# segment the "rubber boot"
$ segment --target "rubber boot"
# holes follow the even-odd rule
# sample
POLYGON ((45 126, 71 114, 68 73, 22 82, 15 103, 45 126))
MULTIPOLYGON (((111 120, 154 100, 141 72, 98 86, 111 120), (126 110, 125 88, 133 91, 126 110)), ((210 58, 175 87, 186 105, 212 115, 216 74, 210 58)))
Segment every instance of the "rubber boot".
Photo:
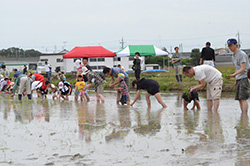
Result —
POLYGON ((178 75, 176 75, 176 79, 179 84, 179 79, 178 75))
POLYGON ((22 94, 18 94, 18 99, 21 100, 22 100, 22 94))
POLYGON ((179 75, 180 79, 181 84, 182 82, 182 75, 179 75))
POLYGON ((29 94, 27 95, 29 100, 31 100, 31 94, 29 94))

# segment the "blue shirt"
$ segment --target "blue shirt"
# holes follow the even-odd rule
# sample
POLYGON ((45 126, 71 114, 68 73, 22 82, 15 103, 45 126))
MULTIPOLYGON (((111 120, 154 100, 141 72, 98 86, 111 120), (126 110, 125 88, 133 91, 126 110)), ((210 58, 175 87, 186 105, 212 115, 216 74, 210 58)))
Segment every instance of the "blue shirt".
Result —
POLYGON ((13 76, 13 77, 17 78, 22 74, 24 74, 20 71, 16 71, 13 76))
POLYGON ((125 76, 125 78, 128 77, 127 73, 120 68, 118 67, 115 67, 111 68, 112 73, 111 71, 111 76, 117 78, 119 73, 123 73, 125 76))

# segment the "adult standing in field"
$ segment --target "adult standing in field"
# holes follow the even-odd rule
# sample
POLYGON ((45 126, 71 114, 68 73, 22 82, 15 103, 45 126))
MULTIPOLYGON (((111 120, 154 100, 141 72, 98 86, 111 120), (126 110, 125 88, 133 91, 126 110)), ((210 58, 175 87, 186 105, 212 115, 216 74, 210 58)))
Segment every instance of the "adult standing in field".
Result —
POLYGON ((48 75, 48 79, 50 82, 50 66, 46 60, 45 62, 45 68, 46 74, 48 75))
POLYGON ((17 70, 16 68, 13 68, 14 76, 13 74, 12 82, 16 79, 21 75, 22 75, 22 72, 17 70))
POLYGON ((13 94, 11 96, 13 97, 18 86, 19 86, 18 97, 19 100, 23 99, 22 98, 22 94, 24 91, 25 89, 29 100, 30 98, 31 100, 31 93, 30 84, 30 80, 27 75, 21 74, 17 77, 17 79, 16 80, 13 88, 12 91, 13 94))
POLYGON ((249 83, 247 75, 247 71, 249 68, 249 62, 248 55, 244 52, 238 48, 238 45, 237 40, 232 38, 233 39, 228 39, 227 44, 228 44, 228 48, 233 52, 232 61, 235 67, 235 72, 229 76, 231 77, 235 77, 235 82, 234 86, 236 86, 235 100, 239 100, 240 106, 242 113, 247 113, 248 109, 248 104, 247 100, 249 97, 249 92, 248 94, 249 87, 249 83))
POLYGON ((216 65, 215 58, 215 53, 213 48, 212 50, 211 46, 210 48, 211 44, 212 43, 208 42, 206 43, 206 47, 203 48, 201 53, 200 64, 206 64, 211 66, 215 66, 216 65))
POLYGON ((101 85, 105 83, 106 82, 105 79, 102 78, 98 73, 91 71, 86 67, 83 67, 82 70, 82 74, 86 76, 88 80, 89 84, 84 87, 83 89, 84 91, 91 87, 93 85, 95 85, 95 90, 98 103, 99 102, 103 102, 104 104, 104 100, 103 93, 104 89, 101 85))
POLYGON ((132 69, 134 70, 135 74, 135 76, 136 80, 140 80, 141 67, 141 63, 140 54, 141 53, 137 52, 135 54, 134 62, 133 60, 133 65, 132 69))
MULTIPOLYGON (((129 78, 127 73, 120 68, 118 67, 108 68, 110 67, 104 67, 103 72, 103 74, 107 74, 107 75, 111 76, 111 81, 108 87, 110 88, 115 86, 115 85, 119 84, 120 80, 121 81, 119 77, 118 79, 118 75, 119 73, 123 73, 125 76, 124 80, 127 86, 128 86, 128 90, 129 90, 130 84, 129 78), (113 78, 117 78, 117 80, 115 83, 115 79, 113 78)), ((121 97, 121 92, 119 89, 117 92, 117 99, 116 101, 118 105, 121 97)), ((130 94, 128 97, 128 101, 130 101, 130 94)))
POLYGON ((85 67, 89 70, 92 71, 91 67, 88 62, 88 58, 87 57, 83 57, 82 62, 83 62, 83 66, 81 67, 85 67))
POLYGON ((219 107, 219 101, 221 96, 222 90, 223 81, 222 74, 220 71, 213 67, 208 65, 201 65, 199 66, 193 67, 189 66, 185 66, 183 69, 183 74, 189 77, 194 77, 196 81, 197 80, 199 84, 190 88, 190 92, 194 91, 195 90, 200 89, 205 87, 207 82, 207 107, 209 111, 211 111, 213 106, 215 112, 216 111, 217 111, 219 107))
POLYGON ((28 66, 24 65, 23 72, 23 74, 27 74, 27 67, 28 66))
POLYGON ((178 83, 181 82, 182 82, 182 73, 181 68, 182 70, 181 63, 181 54, 179 52, 179 47, 176 47, 174 48, 175 52, 172 57, 172 59, 171 57, 172 62, 175 72, 176 79, 178 83))
MULTIPOLYGON (((83 65, 82 63, 82 73, 84 69, 83 68, 85 67, 90 71, 92 71, 91 66, 90 66, 88 61, 88 57, 83 57, 82 61, 83 65)), ((88 90, 86 90, 87 101, 88 100, 89 102, 90 98, 89 100, 88 90)), ((101 98, 101 96, 99 95, 97 95, 97 99, 101 98)), ((85 81, 86 87, 87 85, 87 81, 85 81)), ((100 92, 99 90, 98 92, 100 92)))

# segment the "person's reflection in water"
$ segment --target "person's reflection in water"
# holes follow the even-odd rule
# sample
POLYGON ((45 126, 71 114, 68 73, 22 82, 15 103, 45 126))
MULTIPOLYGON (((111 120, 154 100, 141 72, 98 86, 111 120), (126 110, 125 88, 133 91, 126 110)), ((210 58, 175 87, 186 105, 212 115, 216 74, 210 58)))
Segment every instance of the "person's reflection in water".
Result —
POLYGON ((182 107, 182 93, 178 93, 177 95, 177 99, 175 103, 176 107, 179 107, 177 108, 182 107))
POLYGON ((80 139, 83 139, 84 138, 84 134, 86 119, 86 103, 84 102, 79 102, 81 103, 76 102, 77 109, 78 113, 78 119, 79 135, 80 139))
POLYGON ((66 117, 66 119, 71 116, 73 108, 72 110, 72 102, 71 101, 67 101, 65 102, 59 102, 60 112, 60 117, 61 119, 65 119, 66 117))
POLYGON ((250 131, 249 122, 249 118, 247 113, 242 113, 241 116, 240 121, 236 128, 237 134, 236 139, 238 144, 237 155, 237 160, 235 164, 237 166, 250 165, 250 160, 248 152, 250 148, 250 131))
POLYGON ((104 103, 101 103, 97 102, 96 105, 96 122, 97 126, 102 128, 103 127, 106 125, 106 118, 105 107, 104 103))
POLYGON ((141 119, 142 119, 140 113, 137 111, 136 110, 137 116, 137 121, 138 119, 137 125, 138 123, 138 128, 134 129, 135 133, 141 134, 144 135, 148 134, 150 135, 154 135, 158 132, 160 131, 161 127, 161 119, 162 113, 165 109, 163 108, 156 112, 151 112, 151 110, 149 107, 147 110, 147 124, 142 124, 141 119))
POLYGON ((196 127, 198 126, 199 120, 199 112, 200 114, 199 110, 195 111, 196 110, 187 110, 189 111, 184 111, 184 124, 187 130, 188 130, 187 133, 188 134, 194 134, 195 132, 196 127))
POLYGON ((49 122, 50 118, 49 111, 49 104, 47 99, 40 102, 42 103, 38 105, 35 105, 34 103, 33 108, 35 120, 42 120, 44 118, 45 121, 49 122))
POLYGON ((117 105, 118 109, 118 113, 120 125, 113 128, 112 133, 105 137, 105 138, 107 142, 113 140, 118 140, 124 138, 129 133, 131 126, 130 111, 130 107, 122 105, 117 105))
POLYGON ((13 109, 15 114, 15 120, 16 122, 19 121, 22 123, 30 123, 33 119, 32 104, 33 103, 27 102, 29 103, 21 102, 23 103, 18 102, 13 105, 13 109))
POLYGON ((211 112, 213 111, 208 111, 208 129, 205 130, 205 133, 208 134, 209 138, 210 139, 216 142, 220 143, 224 143, 224 138, 223 131, 221 126, 221 122, 219 113, 217 111, 211 112))
POLYGON ((0 105, 3 106, 4 112, 4 119, 7 120, 8 118, 9 113, 11 109, 12 103, 8 101, 5 101, 7 102, 3 102, 5 103, 0 105))
POLYGON ((83 102, 79 103, 77 103, 78 115, 78 122, 80 138, 82 139, 85 138, 85 142, 91 142, 91 135, 93 134, 94 130, 95 132, 99 130, 99 129, 103 129, 106 125, 106 121, 105 108, 103 103, 96 103, 96 109, 93 108, 93 106, 90 106, 89 103, 83 102))

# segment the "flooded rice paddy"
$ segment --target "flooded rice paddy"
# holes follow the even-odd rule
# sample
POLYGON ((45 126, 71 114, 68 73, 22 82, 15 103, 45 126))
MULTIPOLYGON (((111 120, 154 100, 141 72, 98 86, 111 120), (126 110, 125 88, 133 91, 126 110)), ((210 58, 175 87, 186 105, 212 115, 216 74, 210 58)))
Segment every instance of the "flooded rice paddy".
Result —
MULTIPOLYGON (((69 101, 60 103, 50 99, 41 101, 35 98, 31 101, 25 100, 21 103, 15 99, 5 98, 0 95, 0 165, 91 165, 103 166, 106 165, 115 165, 119 166, 128 165, 201 165, 213 166, 224 165, 229 166, 234 165, 239 166, 246 165, 250 165, 250 135, 249 120, 247 115, 242 116, 238 102, 233 99, 233 94, 223 94, 223 95, 218 113, 208 112, 206 108, 206 101, 203 95, 200 94, 201 111, 183 111, 183 107, 181 97, 181 93, 168 93, 161 95, 169 108, 163 110, 154 97, 151 98, 152 104, 152 108, 147 110, 146 101, 142 93, 140 100, 133 107, 119 106, 115 105, 116 93, 105 93, 105 104, 96 103, 95 94, 90 94, 91 98, 91 102, 75 102, 72 95, 69 101)), ((136 96, 132 93, 132 99, 136 96)), ((190 109, 192 104, 187 105, 190 109)))

